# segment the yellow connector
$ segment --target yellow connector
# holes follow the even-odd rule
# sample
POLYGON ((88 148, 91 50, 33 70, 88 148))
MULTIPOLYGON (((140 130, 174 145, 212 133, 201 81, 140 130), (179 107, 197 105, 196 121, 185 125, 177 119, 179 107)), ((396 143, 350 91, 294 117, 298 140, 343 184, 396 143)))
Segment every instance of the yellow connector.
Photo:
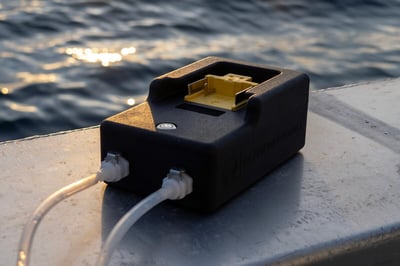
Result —
POLYGON ((185 101, 190 102, 211 106, 217 107, 230 110, 235 111, 244 106, 247 102, 247 97, 240 97, 249 89, 259 84, 252 81, 252 77, 240 75, 230 73, 223 76, 211 75, 207 75, 202 79, 188 85, 188 95, 185 96, 185 101))

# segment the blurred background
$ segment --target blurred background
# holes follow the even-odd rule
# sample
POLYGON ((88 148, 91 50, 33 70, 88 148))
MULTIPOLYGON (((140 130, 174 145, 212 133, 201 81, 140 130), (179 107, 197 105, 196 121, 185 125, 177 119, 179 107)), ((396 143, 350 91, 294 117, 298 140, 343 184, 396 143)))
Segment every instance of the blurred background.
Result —
POLYGON ((400 0, 374 1, 351 0, 347 1, 258 0, 244 1, 212 0, 170 1, 118 0, 109 1, 59 0, 36 1, 0 0, 0 141, 96 125, 109 116, 145 100, 149 84, 153 78, 204 57, 212 55, 283 67, 307 73, 311 78, 311 89, 320 89, 352 83, 400 76, 400 0))

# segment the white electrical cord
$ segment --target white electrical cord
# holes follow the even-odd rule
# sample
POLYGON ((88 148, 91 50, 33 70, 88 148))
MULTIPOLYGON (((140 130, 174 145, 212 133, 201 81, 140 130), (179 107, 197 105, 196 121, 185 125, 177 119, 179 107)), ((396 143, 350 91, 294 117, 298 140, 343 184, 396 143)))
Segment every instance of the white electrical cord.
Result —
POLYGON ((34 212, 31 216, 27 224, 25 225, 20 242, 18 251, 17 266, 29 266, 30 252, 35 232, 42 219, 50 209, 63 200, 95 184, 100 181, 104 181, 115 182, 125 177, 129 174, 129 164, 127 160, 117 154, 112 153, 108 153, 105 159, 102 161, 100 170, 96 173, 85 178, 77 181, 57 191, 44 200, 34 212))
POLYGON ((112 230, 105 242, 96 264, 98 266, 104 266, 108 265, 114 251, 116 247, 133 224, 147 212, 155 206, 165 200, 169 199, 173 200, 177 199, 181 199, 192 192, 192 178, 183 171, 171 169, 166 178, 165 177, 161 188, 147 197, 137 204, 121 218, 112 230))

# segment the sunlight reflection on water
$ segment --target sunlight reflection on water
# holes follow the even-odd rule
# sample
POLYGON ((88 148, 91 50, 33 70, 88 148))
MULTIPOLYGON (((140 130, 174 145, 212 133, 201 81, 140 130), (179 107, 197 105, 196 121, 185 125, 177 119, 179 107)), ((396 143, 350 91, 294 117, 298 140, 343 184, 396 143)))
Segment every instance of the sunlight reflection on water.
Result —
POLYGON ((124 60, 122 58, 133 54, 137 51, 135 47, 127 47, 123 48, 118 52, 116 52, 106 48, 85 48, 72 47, 64 49, 64 52, 69 55, 76 59, 87 62, 92 63, 101 63, 102 66, 107 67, 114 63, 124 60))

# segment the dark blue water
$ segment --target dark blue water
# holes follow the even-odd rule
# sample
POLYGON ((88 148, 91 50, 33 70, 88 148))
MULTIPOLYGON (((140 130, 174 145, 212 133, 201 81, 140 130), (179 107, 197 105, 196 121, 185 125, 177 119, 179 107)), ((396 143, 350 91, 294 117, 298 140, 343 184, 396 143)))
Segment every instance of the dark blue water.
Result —
POLYGON ((95 125, 105 118, 145 99, 150 81, 157 76, 209 55, 214 55, 288 68, 305 72, 310 75, 312 88, 317 89, 370 80, 400 76, 400 0, 374 1, 303 1, 299 0, 277 1, 214 1, 137 1, 99 1, 68 0, 28 1, 1 0, 0 8, 0 141, 95 125))

